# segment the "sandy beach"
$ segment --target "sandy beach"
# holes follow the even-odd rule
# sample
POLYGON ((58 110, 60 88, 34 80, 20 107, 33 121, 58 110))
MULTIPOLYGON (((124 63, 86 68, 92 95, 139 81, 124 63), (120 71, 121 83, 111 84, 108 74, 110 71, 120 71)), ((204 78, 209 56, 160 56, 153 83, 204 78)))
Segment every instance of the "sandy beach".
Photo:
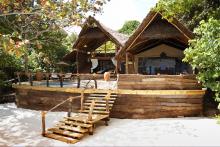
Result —
MULTIPOLYGON (((216 120, 211 118, 194 117, 192 118, 171 118, 149 119, 138 120, 136 119, 118 119, 112 118, 109 123, 109 126, 105 126, 101 123, 96 129, 94 135, 90 136, 90 135, 85 136, 82 140, 74 145, 77 146, 219 146, 220 126, 216 122, 216 120)), ((69 146, 71 145, 62 142, 51 139, 45 138, 41 136, 41 121, 40 112, 38 111, 17 108, 15 104, 11 103, 7 104, 0 104, 0 146, 69 146)), ((48 128, 53 125, 61 118, 67 114, 63 112, 52 112, 47 115, 46 123, 48 128)))

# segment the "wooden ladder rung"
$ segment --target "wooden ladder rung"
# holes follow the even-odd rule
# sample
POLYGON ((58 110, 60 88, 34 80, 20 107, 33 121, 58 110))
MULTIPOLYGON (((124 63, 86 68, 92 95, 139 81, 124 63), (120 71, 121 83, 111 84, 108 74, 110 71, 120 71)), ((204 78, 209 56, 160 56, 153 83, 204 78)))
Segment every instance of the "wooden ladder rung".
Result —
MULTIPOLYGON (((100 100, 95 100, 96 105, 98 103, 106 103, 106 100, 98 99, 100 100)), ((92 99, 86 99, 85 102, 87 103, 91 103, 92 101, 92 99)), ((108 100, 109 104, 113 104, 115 102, 110 100, 109 101, 108 100)))
POLYGON ((81 133, 85 133, 88 132, 88 129, 83 128, 79 127, 77 127, 66 125, 62 123, 60 123, 56 125, 56 127, 67 130, 81 133))
POLYGON ((48 131, 61 135, 71 137, 80 139, 81 138, 85 135, 77 132, 73 132, 65 130, 61 130, 60 128, 49 128, 48 131))
POLYGON ((64 142, 71 144, 72 144, 76 143, 80 140, 71 138, 56 134, 50 133, 46 133, 45 136, 46 137, 50 138, 64 142))
POLYGON ((86 124, 81 122, 71 121, 67 120, 69 119, 65 119, 59 122, 67 124, 69 125, 78 126, 86 128, 89 128, 93 126, 90 124, 86 124))
MULTIPOLYGON (((95 106, 105 106, 106 108, 106 103, 95 103, 95 106)), ((92 104, 88 102, 86 102, 85 101, 84 106, 90 106, 92 104)), ((112 105, 114 104, 109 104, 110 107, 114 106, 112 105)))
MULTIPOLYGON (((94 110, 106 110, 106 109, 105 105, 104 107, 96 107, 95 105, 94 110)), ((89 110, 91 108, 88 106, 84 106, 84 109, 89 110)), ((111 106, 109 109, 111 110, 111 106)))
POLYGON ((78 116, 64 117, 64 118, 71 121, 81 122, 87 124, 89 124, 88 117, 88 116, 89 115, 85 114, 82 116, 78 116))
MULTIPOLYGON (((94 109, 93 114, 101 114, 108 115, 110 113, 106 111, 95 110, 94 109)), ((82 113, 88 113, 90 111, 88 110, 83 110, 82 113)))
MULTIPOLYGON (((105 94, 90 94, 89 96, 101 97, 105 97, 107 95, 105 94)), ((110 97, 115 98, 118 96, 116 95, 110 95, 110 97)))
MULTIPOLYGON (((106 100, 105 97, 98 97, 90 96, 85 99, 91 99, 102 100, 106 100)), ((117 99, 115 98, 109 98, 109 100, 113 100, 113 101, 117 99)))

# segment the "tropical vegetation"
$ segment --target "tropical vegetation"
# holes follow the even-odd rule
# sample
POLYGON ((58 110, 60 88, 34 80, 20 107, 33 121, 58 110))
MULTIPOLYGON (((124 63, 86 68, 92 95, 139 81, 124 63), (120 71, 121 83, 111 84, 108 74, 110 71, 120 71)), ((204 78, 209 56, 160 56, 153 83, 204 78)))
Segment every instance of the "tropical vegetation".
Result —
POLYGON ((159 0, 156 9, 156 11, 162 12, 164 17, 171 18, 168 20, 172 21, 172 18, 169 16, 174 16, 181 21, 194 32, 195 38, 189 41, 189 47, 185 51, 185 57, 184 61, 190 63, 194 69, 198 70, 197 78, 202 82, 204 86, 210 89, 215 92, 215 100, 220 102, 220 42, 220 5, 219 0, 163 0, 159 0))

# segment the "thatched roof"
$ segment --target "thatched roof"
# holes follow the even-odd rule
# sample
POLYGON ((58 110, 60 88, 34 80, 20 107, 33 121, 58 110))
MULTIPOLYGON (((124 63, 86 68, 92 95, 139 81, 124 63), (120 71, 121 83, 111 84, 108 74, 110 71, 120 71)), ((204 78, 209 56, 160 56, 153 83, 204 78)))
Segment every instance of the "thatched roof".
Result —
MULTIPOLYGON (((106 27, 93 17, 89 16, 89 17, 85 22, 79 35, 77 40, 76 41, 73 46, 73 49, 77 49, 80 52, 84 52, 84 53, 93 51, 99 47, 103 44, 108 41, 111 41, 119 47, 123 47, 128 38, 129 37, 125 35, 106 27)), ((74 51, 65 56, 64 59, 65 60, 73 56, 75 51, 74 51)))
MULTIPOLYGON (((137 44, 142 44, 139 42, 141 42, 139 38, 143 35, 145 36, 145 44, 144 44, 146 47, 146 42, 148 42, 152 43, 152 39, 153 41, 154 42, 160 40, 165 40, 166 37, 175 40, 181 44, 186 45, 188 45, 188 40, 192 38, 193 38, 193 33, 188 29, 181 23, 176 19, 174 18, 170 21, 167 20, 162 18, 162 14, 157 12, 151 11, 150 11, 136 30, 129 38, 125 44, 119 51, 116 56, 118 58, 123 57, 126 51, 127 51, 131 52, 132 48, 134 49, 134 46, 137 46, 137 44), (172 28, 170 32, 164 28, 163 24, 158 24, 154 23, 160 21, 166 24, 167 26, 168 24, 173 27, 172 28), (166 32, 170 35, 166 36, 165 36, 164 32, 160 32, 159 33, 160 29, 166 32), (153 29, 153 25, 157 24, 155 25, 158 25, 154 28, 153 29)), ((135 48, 136 50, 137 48, 137 47, 135 48)), ((142 39, 143 41, 143 36, 142 39)))
POLYGON ((82 39, 81 37, 83 36, 87 37, 86 36, 88 32, 89 31, 93 31, 93 29, 95 33, 97 33, 97 29, 106 35, 105 37, 108 37, 109 41, 110 40, 117 45, 122 46, 123 46, 126 41, 127 41, 128 37, 128 36, 125 35, 111 29, 105 26, 93 17, 91 16, 89 16, 89 17, 84 24, 78 38, 76 42, 74 43, 73 48, 77 48, 80 41, 81 43, 82 39))

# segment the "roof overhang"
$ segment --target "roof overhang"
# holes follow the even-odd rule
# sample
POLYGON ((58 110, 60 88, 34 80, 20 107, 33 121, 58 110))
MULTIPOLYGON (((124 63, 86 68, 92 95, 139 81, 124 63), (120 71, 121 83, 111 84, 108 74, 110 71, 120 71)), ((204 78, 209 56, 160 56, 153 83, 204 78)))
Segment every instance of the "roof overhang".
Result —
POLYGON ((162 14, 158 12, 150 11, 136 30, 130 37, 125 44, 119 51, 116 56, 117 59, 122 58, 120 57, 124 56, 125 52, 129 52, 131 51, 133 47, 137 46, 137 44, 145 43, 148 41, 152 40, 156 40, 161 39, 161 40, 170 39, 174 39, 178 42, 180 42, 183 44, 188 45, 188 40, 193 38, 194 37, 193 33, 182 24, 177 19, 173 18, 170 20, 163 18, 162 14), (172 34, 165 36, 165 34, 150 34, 148 31, 146 34, 146 31, 157 18, 158 20, 158 18, 162 19, 166 21, 170 24, 177 30, 179 31, 179 34, 177 35, 172 36, 172 34), (144 35, 143 39, 139 37, 143 36, 144 35))

